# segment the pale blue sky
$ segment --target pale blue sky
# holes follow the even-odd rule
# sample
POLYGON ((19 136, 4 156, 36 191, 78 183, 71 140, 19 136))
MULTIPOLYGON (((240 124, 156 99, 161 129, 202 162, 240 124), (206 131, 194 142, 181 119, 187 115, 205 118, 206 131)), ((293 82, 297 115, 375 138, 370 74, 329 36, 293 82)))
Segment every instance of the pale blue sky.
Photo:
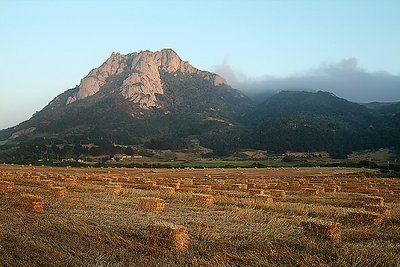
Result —
POLYGON ((42 108, 57 95, 74 86, 93 68, 98 66, 114 51, 125 53, 143 50, 159 50, 166 47, 173 48, 181 57, 200 69, 213 70, 224 62, 248 78, 271 76, 282 77, 303 73, 318 66, 323 62, 337 62, 349 58, 357 58, 360 66, 367 71, 385 71, 400 76, 400 1, 344 1, 300 1, 117 1, 38 1, 0 0, 0 129, 14 125, 29 118, 34 112, 42 108))

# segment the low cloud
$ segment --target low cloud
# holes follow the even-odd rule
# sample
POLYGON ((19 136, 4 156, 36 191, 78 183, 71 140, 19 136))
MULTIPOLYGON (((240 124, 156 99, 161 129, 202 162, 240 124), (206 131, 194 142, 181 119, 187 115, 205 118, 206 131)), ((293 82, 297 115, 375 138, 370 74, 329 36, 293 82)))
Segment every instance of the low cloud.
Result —
POLYGON ((391 74, 386 72, 369 72, 360 67, 356 58, 349 58, 336 63, 323 62, 318 68, 312 69, 300 75, 295 75, 282 78, 265 77, 255 80, 244 79, 234 74, 236 73, 228 64, 220 65, 225 67, 220 70, 230 70, 230 74, 229 79, 225 77, 223 72, 220 74, 229 81, 236 81, 230 85, 243 91, 251 96, 276 92, 283 90, 304 90, 315 91, 320 90, 332 92, 338 96, 356 102, 367 102, 380 101, 385 102, 400 101, 400 76, 391 74))
POLYGON ((247 78, 244 74, 237 70, 233 69, 229 63, 227 58, 225 58, 222 63, 214 66, 214 72, 218 74, 225 79, 228 83, 230 85, 238 88, 247 78))

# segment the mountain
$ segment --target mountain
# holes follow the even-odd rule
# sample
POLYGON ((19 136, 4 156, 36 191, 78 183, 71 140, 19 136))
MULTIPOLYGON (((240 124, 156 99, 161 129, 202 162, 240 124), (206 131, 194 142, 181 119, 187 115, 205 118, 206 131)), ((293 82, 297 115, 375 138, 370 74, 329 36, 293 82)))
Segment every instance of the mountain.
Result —
POLYGON ((315 92, 283 91, 266 100, 245 117, 249 128, 253 129, 251 134, 254 145, 261 149, 271 149, 277 151, 327 151, 336 156, 344 156, 354 150, 392 146, 400 143, 395 133, 400 127, 394 123, 395 117, 380 114, 364 106, 338 97, 331 93, 319 91, 315 92))
POLYGON ((167 112, 189 110, 193 112, 203 112, 212 109, 219 114, 228 114, 240 112, 238 105, 247 105, 246 98, 240 91, 230 88, 222 77, 216 74, 196 69, 187 62, 181 60, 177 54, 171 49, 165 49, 156 52, 146 51, 124 55, 113 53, 101 66, 90 71, 88 75, 80 81, 80 85, 63 93, 50 102, 36 117, 45 118, 54 117, 59 112, 66 111, 70 112, 82 107, 101 105, 104 101, 109 102, 111 98, 117 101, 118 108, 133 117, 138 118, 151 114, 157 111, 167 112), (223 101, 227 97, 230 101, 223 101))
MULTIPOLYGON (((0 137, 6 144, 30 142, 35 139, 45 140, 57 143, 69 142, 92 143, 106 142, 119 143, 142 144, 156 138, 168 139, 164 142, 173 144, 175 140, 186 138, 192 135, 199 136, 205 133, 222 128, 230 128, 235 127, 233 122, 253 106, 248 98, 239 91, 230 87, 223 78, 216 74, 194 68, 188 62, 184 61, 171 49, 164 49, 156 52, 146 51, 124 55, 114 52, 101 66, 90 71, 88 75, 81 80, 79 86, 66 91, 52 100, 45 108, 36 114, 29 120, 13 128, 0 132, 0 137)), ((180 145, 172 145, 173 148, 180 145)))
POLYGON ((364 106, 370 109, 378 110, 387 108, 388 107, 393 106, 400 103, 396 102, 371 102, 369 103, 360 103, 364 106))
POLYGON ((155 52, 145 51, 123 55, 115 52, 100 66, 92 70, 81 80, 79 85, 57 96, 44 108, 30 119, 14 127, 0 131, 0 160, 28 161, 40 158, 44 155, 51 159, 62 157, 78 157, 120 153, 140 153, 149 154, 151 150, 179 149, 198 150, 199 146, 211 149, 214 155, 225 156, 230 155, 242 149, 263 149, 276 152, 295 151, 327 151, 336 156, 344 156, 354 150, 385 147, 400 147, 398 135, 400 131, 400 106, 396 104, 374 108, 347 101, 327 92, 282 91, 262 101, 251 100, 241 92, 229 86, 223 78, 214 73, 200 70, 183 61, 171 48, 155 52))

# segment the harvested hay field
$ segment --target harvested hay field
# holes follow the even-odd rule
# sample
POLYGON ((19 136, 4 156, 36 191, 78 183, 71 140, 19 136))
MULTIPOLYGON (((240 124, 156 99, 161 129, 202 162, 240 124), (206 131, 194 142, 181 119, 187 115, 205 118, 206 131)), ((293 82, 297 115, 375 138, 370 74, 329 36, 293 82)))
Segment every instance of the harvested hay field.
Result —
POLYGON ((0 190, 0 266, 400 266, 400 179, 366 177, 361 170, 340 168, 188 169, 66 168, 0 165, 0 183, 5 189, 0 190), (196 200, 206 204, 212 199, 212 205, 193 205, 196 200), (162 212, 146 212, 157 211, 161 202, 162 212))

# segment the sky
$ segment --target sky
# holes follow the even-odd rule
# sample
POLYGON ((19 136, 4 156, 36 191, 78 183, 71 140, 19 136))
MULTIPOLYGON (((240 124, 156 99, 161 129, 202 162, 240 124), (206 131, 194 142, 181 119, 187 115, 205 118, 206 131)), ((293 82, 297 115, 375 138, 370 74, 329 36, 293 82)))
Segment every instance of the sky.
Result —
POLYGON ((360 102, 379 101, 400 101, 400 1, 337 0, 333 1, 314 0, 272 1, 217 1, 100 1, 53 0, 41 1, 0 0, 0 129, 10 127, 30 118, 33 113, 40 110, 56 96, 66 90, 75 87, 90 70, 102 64, 113 51, 127 53, 143 50, 160 50, 164 48, 172 48, 185 60, 200 69, 214 71, 225 77, 232 86, 244 90, 272 90, 290 88, 301 88, 329 90, 341 97, 360 102))

